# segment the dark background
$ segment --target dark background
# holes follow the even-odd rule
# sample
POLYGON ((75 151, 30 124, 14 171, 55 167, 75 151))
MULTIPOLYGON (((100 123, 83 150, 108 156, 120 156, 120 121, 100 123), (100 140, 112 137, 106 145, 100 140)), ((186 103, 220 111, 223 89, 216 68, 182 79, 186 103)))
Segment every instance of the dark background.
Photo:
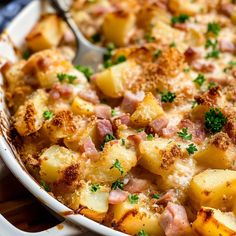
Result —
POLYGON ((13 18, 18 14, 21 9, 31 1, 32 0, 0 0, 0 32, 3 30, 12 19, 13 18))

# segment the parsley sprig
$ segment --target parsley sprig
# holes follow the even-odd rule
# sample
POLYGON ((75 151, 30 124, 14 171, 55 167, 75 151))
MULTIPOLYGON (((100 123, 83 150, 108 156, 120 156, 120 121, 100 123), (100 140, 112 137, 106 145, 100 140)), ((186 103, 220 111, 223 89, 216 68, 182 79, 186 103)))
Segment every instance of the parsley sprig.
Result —
POLYGON ((140 230, 137 235, 138 236, 149 236, 144 230, 140 230))
POLYGON ((84 74, 88 81, 90 81, 90 77, 92 76, 94 72, 92 68, 91 67, 87 67, 79 65, 78 65, 76 66, 75 67, 75 68, 84 74))
POLYGON ((58 75, 57 73, 57 77, 60 82, 64 82, 65 81, 69 83, 73 83, 77 78, 77 76, 63 73, 59 73, 58 75))
POLYGON ((184 14, 180 14, 179 16, 174 16, 171 18, 171 22, 172 24, 181 23, 185 23, 190 17, 188 15, 184 14))
POLYGON ((202 74, 198 74, 198 76, 192 81, 200 87, 202 86, 205 81, 206 80, 204 75, 202 74))
POLYGON ((106 134, 104 138, 103 142, 101 146, 101 149, 102 151, 105 145, 105 143, 109 142, 113 140, 115 140, 115 138, 113 134, 106 134))
POLYGON ((42 179, 41 184, 45 190, 45 191, 50 192, 51 190, 50 186, 44 181, 42 179))
POLYGON ((183 128, 179 133, 178 131, 178 136, 185 140, 191 140, 192 138, 192 134, 188 134, 188 128, 187 127, 183 128))
POLYGON ((49 111, 49 110, 45 111, 44 110, 43 115, 44 119, 48 120, 52 118, 53 116, 53 112, 49 111))
POLYGON ((98 191, 100 189, 100 185, 98 184, 92 184, 90 188, 90 191, 94 193, 98 191))
POLYGON ((113 182, 111 188, 114 190, 119 189, 123 190, 124 188, 124 182, 120 180, 116 180, 118 181, 113 182))
POLYGON ((169 91, 165 91, 161 93, 161 101, 167 103, 172 103, 176 97, 176 94, 169 91))
POLYGON ((148 134, 147 136, 147 140, 151 141, 151 140, 155 139, 154 138, 153 134, 148 134))
POLYGON ((218 48, 218 42, 217 40, 213 41, 214 40, 207 39, 207 41, 205 45, 205 48, 211 48, 211 51, 207 53, 206 57, 207 59, 210 58, 218 58, 220 53, 220 52, 218 48))
POLYGON ((187 150, 189 154, 195 154, 193 153, 197 151, 196 145, 195 147, 194 143, 191 143, 191 145, 190 143, 186 149, 187 150))
POLYGON ((132 204, 137 204, 139 199, 139 196, 136 194, 129 194, 128 197, 129 202, 132 204))
POLYGON ((160 197, 160 195, 158 194, 154 194, 153 193, 152 198, 157 199, 161 198, 160 197))
POLYGON ((221 28, 219 24, 215 22, 211 22, 213 23, 208 23, 207 29, 207 33, 211 33, 215 36, 218 36, 221 30, 221 28))
POLYGON ((204 121, 205 127, 210 133, 214 133, 213 134, 221 131, 225 125, 227 121, 226 117, 223 114, 219 108, 210 108, 210 110, 209 111, 205 113, 204 121))
POLYGON ((121 174, 122 176, 124 172, 124 171, 123 167, 122 167, 120 162, 117 158, 114 163, 110 169, 116 168, 121 174))

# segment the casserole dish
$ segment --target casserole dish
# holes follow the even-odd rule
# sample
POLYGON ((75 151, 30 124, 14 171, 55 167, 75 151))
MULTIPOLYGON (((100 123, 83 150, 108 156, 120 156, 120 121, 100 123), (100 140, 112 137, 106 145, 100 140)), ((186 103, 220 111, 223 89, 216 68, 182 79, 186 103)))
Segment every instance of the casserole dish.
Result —
MULTIPOLYGON (((23 232, 17 229, 4 219, 4 217, 0 214, 0 234, 5 236, 20 235, 71 235, 77 235, 82 234, 86 231, 81 229, 82 226, 103 235, 116 236, 125 234, 118 232, 93 221, 81 215, 73 215, 70 209, 59 202, 44 191, 27 172, 25 168, 17 157, 17 154, 13 145, 12 144, 8 134, 10 126, 9 122, 9 114, 7 110, 6 105, 4 102, 5 96, 3 89, 1 87, 0 95, 1 105, 0 103, 1 117, 0 155, 8 168, 15 176, 36 198, 55 212, 67 220, 59 226, 43 232, 34 234, 23 232), (66 221, 74 223, 77 227, 74 226, 66 221)), ((14 46, 21 47, 27 34, 36 23, 42 12, 44 6, 41 1, 37 0, 31 3, 23 9, 23 10, 12 22, 6 30, 7 34, 1 36, 0 45, 0 58, 6 58, 13 62, 17 60, 17 55, 14 46), (11 39, 11 40, 6 36, 8 35, 11 39)), ((4 175, 6 171, 1 160, 0 161, 0 176, 4 175)), ((1 76, 1 85, 3 85, 3 81, 1 76)), ((1 61, 1 66, 4 61, 1 61)))

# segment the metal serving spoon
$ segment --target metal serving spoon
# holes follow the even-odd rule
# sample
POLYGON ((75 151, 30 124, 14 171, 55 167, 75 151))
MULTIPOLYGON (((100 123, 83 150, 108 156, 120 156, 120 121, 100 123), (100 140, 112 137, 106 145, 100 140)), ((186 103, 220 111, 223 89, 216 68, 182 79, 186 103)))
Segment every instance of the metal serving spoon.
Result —
POLYGON ((102 63, 103 61, 103 57, 106 52, 106 49, 101 47, 96 46, 89 42, 83 35, 77 26, 75 22, 72 17, 71 13, 69 11, 70 7, 69 2, 68 0, 51 0, 53 6, 60 16, 63 18, 74 34, 76 39, 76 46, 77 44, 75 57, 73 60, 73 64, 76 65, 86 66, 90 67, 96 72, 98 69, 98 65, 102 63))

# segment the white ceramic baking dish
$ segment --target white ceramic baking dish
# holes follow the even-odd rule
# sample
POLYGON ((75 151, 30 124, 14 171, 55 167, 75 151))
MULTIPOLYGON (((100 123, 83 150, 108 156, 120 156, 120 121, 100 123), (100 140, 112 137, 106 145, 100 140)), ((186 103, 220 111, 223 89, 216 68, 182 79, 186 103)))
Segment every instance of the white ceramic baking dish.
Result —
MULTIPOLYGON (((43 232, 33 234, 20 231, 13 226, 0 214, 0 236, 10 236, 33 235, 40 236, 45 235, 62 236, 71 235, 69 236, 83 234, 84 230, 79 227, 81 226, 99 234, 110 236, 121 236, 127 235, 95 222, 79 214, 73 214, 71 210, 48 194, 27 172, 20 160, 8 134, 10 125, 9 122, 9 114, 4 101, 5 95, 3 87, 3 80, 0 73, 0 84, 1 82, 0 94, 0 155, 3 161, 9 169, 16 177, 32 194, 53 211, 64 218, 65 220, 60 227, 58 226, 43 232)), ((17 60, 17 54, 14 49, 13 44, 18 48, 22 47, 25 37, 39 18, 44 8, 44 1, 36 0, 31 3, 14 19, 0 39, 0 67, 7 61, 11 61, 13 62, 17 60)), ((0 174, 4 172, 0 161, 0 174)), ((95 235, 95 233, 87 233, 84 235, 95 235)))

